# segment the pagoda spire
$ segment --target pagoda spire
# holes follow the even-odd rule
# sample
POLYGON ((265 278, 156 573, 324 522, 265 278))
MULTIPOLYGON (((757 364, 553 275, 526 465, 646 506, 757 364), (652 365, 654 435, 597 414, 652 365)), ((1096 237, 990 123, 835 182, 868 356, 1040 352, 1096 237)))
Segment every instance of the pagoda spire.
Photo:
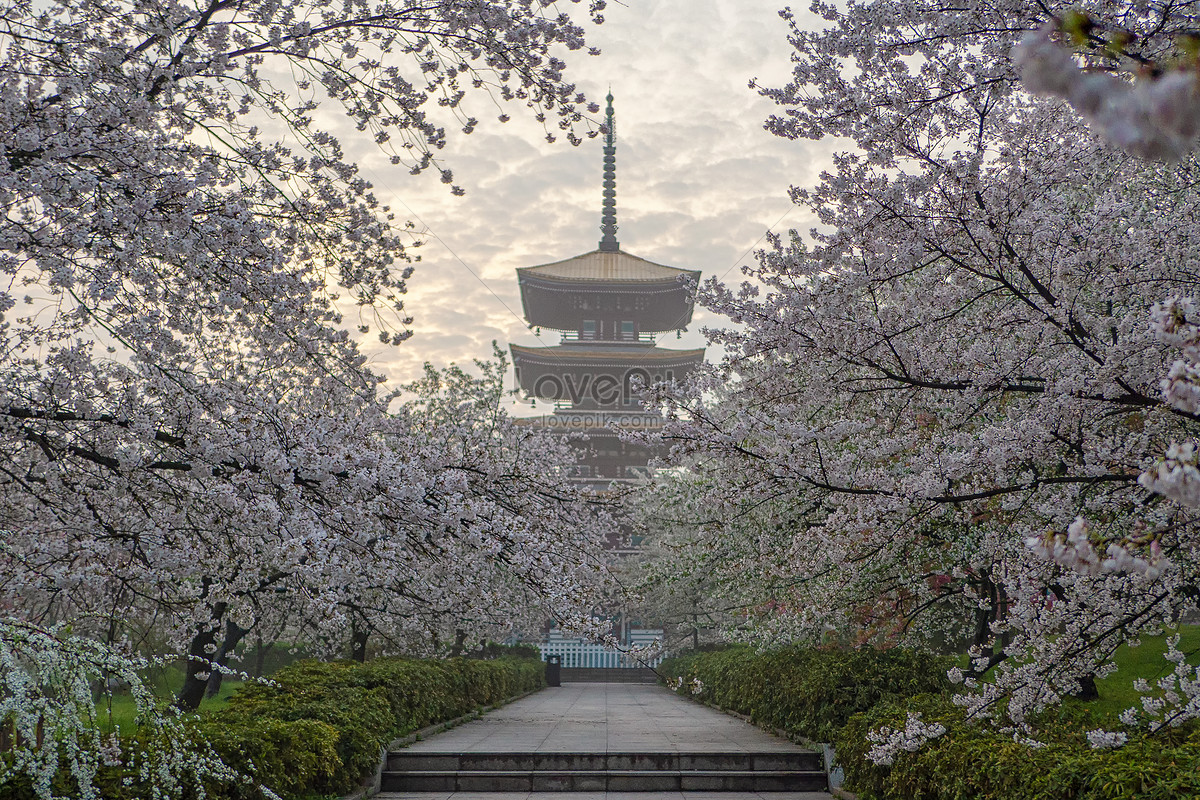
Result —
POLYGON ((601 230, 603 235, 599 243, 599 251, 619 251, 619 244, 616 238, 616 209, 615 118, 613 106, 613 96, 610 90, 607 96, 607 105, 605 126, 607 130, 603 152, 604 171, 603 180, 603 205, 601 230))

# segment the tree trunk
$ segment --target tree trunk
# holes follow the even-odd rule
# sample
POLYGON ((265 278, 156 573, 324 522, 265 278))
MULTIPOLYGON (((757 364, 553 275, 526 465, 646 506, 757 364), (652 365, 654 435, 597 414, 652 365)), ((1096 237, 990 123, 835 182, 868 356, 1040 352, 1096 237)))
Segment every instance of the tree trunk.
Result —
MULTIPOLYGON (((214 663, 220 667, 225 667, 228 663, 230 655, 250 629, 243 629, 231 620, 226 622, 225 635, 213 659, 214 663)), ((224 672, 214 668, 210 673, 205 692, 205 698, 212 698, 218 694, 222 685, 224 672)))
POLYGON ((1079 679, 1080 687, 1078 691, 1071 696, 1083 701, 1088 701, 1098 699, 1100 695, 1097 688, 1094 674, 1090 673, 1079 679))
POLYGON ((184 683, 175 701, 176 706, 185 711, 195 711, 199 706, 203 698, 211 668, 210 661, 215 647, 216 633, 227 607, 227 603, 221 602, 212 606, 212 619, 209 624, 198 626, 197 631, 189 647, 184 683))
POLYGON ((354 613, 352 617, 351 628, 350 659, 363 664, 366 659, 368 641, 370 634, 370 628, 358 613, 354 613))
POLYGON ((460 628, 456 628, 455 633, 455 640, 451 650, 450 657, 458 657, 462 655, 466 638, 466 632, 460 628))
POLYGON ((261 678, 264 671, 267 651, 273 647, 274 642, 269 643, 265 643, 261 634, 256 634, 256 649, 254 671, 254 678, 261 678))

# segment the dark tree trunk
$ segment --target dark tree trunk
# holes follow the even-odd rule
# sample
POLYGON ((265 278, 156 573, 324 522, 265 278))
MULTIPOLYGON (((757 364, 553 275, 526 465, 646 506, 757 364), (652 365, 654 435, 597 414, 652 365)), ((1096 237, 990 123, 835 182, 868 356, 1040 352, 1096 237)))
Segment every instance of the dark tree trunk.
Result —
POLYGON ((1097 688, 1094 674, 1089 674, 1079 679, 1080 687, 1078 691, 1072 696, 1080 700, 1087 701, 1098 699, 1100 695, 1097 688))
POLYGON ((350 651, 351 660, 361 663, 365 663, 367 652, 367 646, 370 634, 370 628, 357 612, 352 615, 350 651))
POLYGON ((988 655, 988 660, 982 668, 976 668, 974 664, 967 670, 967 674, 975 678, 982 678, 988 671, 1009 658, 1004 649, 1011 641, 1011 633, 1005 632, 996 640, 991 625, 1005 617, 1007 609, 1007 599, 1005 593, 984 574, 975 585, 988 596, 989 604, 983 608, 976 609, 971 643, 972 647, 984 652, 988 655))
MULTIPOLYGON (((226 624, 224 637, 213 659, 214 663, 220 667, 227 666, 230 655, 250 629, 244 629, 231 621, 227 621, 226 624)), ((224 672, 214 668, 210 673, 205 692, 205 698, 212 698, 218 694, 222 685, 224 672)))
POLYGON ((185 711, 196 711, 203 699, 211 667, 210 661, 215 647, 217 631, 227 607, 226 603, 221 602, 212 606, 212 620, 209 624, 198 626, 197 631, 189 646, 184 683, 175 701, 176 706, 185 711))
POLYGON ((463 654, 466 637, 466 633, 462 628, 457 628, 455 632, 455 640, 451 650, 450 657, 458 657, 463 654))
POLYGON ((254 671, 254 678, 261 678, 264 671, 266 654, 273 646, 275 642, 265 643, 260 633, 256 637, 256 649, 254 671))

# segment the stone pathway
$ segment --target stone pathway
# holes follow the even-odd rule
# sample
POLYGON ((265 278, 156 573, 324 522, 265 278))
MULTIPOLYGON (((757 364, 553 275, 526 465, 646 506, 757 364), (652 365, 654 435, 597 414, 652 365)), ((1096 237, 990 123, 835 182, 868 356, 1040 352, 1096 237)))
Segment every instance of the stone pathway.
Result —
POLYGON ((416 792, 382 793, 373 797, 378 800, 833 800, 833 795, 821 792, 643 792, 571 792, 416 792))
MULTIPOLYGON (((488 714, 484 717, 410 746, 403 752, 428 754, 499 753, 792 753, 802 749, 730 716, 686 700, 658 686, 641 684, 579 683, 549 688, 488 714)), ((567 800, 745 800, 760 798, 775 800, 830 800, 832 796, 824 792, 587 792, 442 792, 388 792, 377 796, 382 800, 547 800, 558 797, 567 800)))

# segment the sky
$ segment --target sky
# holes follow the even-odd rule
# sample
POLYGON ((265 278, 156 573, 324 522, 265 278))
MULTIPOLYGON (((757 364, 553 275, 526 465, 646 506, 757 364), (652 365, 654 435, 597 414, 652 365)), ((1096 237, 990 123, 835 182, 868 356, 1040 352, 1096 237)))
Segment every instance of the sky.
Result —
MULTIPOLYGON (((574 53, 566 73, 590 99, 600 103, 611 87, 616 111, 618 238, 624 251, 669 266, 702 270, 703 276, 737 281, 768 229, 807 231, 813 220, 787 198, 788 187, 813 185, 829 161, 832 143, 783 140, 762 129, 776 107, 747 86, 751 78, 766 86, 783 86, 790 73, 786 23, 777 15, 785 0, 628 0, 625 6, 610 1, 603 26, 588 25, 589 42, 603 51, 598 57, 574 53)), ((397 347, 366 344, 374 365, 394 387, 416 377, 425 361, 439 366, 490 357, 492 343, 555 344, 558 336, 546 330, 539 340, 523 320, 515 269, 555 261, 594 250, 600 237, 602 146, 598 137, 573 148, 562 136, 552 145, 522 106, 496 107, 486 98, 473 98, 467 109, 482 121, 471 136, 451 136, 442 156, 466 194, 455 198, 433 173, 413 177, 368 146, 351 147, 380 199, 426 232, 405 305, 414 318, 412 338, 397 347), (514 119, 505 125, 495 119, 502 110, 514 119)), ((665 347, 704 347, 700 327, 724 323, 698 307, 692 326, 680 339, 667 335, 659 341, 665 347)))

